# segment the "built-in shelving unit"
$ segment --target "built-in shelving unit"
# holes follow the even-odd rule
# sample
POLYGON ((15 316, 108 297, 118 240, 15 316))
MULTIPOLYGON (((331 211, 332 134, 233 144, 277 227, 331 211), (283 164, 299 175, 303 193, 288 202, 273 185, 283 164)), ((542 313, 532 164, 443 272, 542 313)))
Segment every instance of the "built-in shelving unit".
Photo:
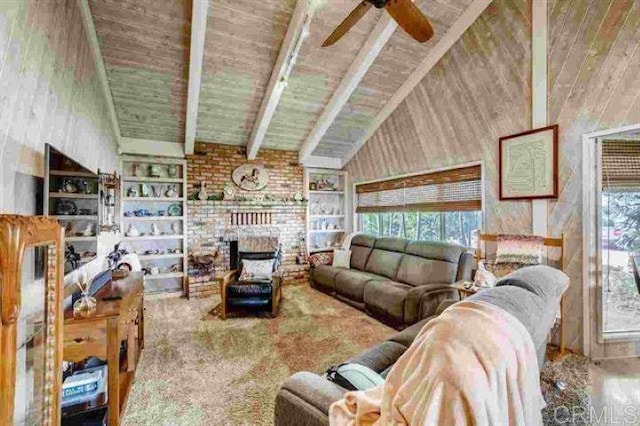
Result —
MULTIPOLYGON (((51 216, 58 220, 65 229, 65 252, 74 251, 79 257, 76 267, 81 266, 96 258, 99 229, 100 210, 99 201, 99 175, 89 170, 51 146, 47 144, 45 151, 45 184, 43 210, 44 215, 51 216)), ((74 264, 70 262, 65 262, 65 274, 73 270, 74 264)))
POLYGON ((144 268, 150 272, 145 277, 145 294, 184 292, 186 287, 187 265, 187 248, 186 191, 186 160, 144 156, 121 156, 122 184, 122 212, 120 220, 123 233, 123 245, 128 251, 137 253, 144 268), (174 209, 179 206, 179 213, 170 210, 174 209))
POLYGON ((341 246, 349 226, 347 214, 348 202, 347 198, 348 178, 347 172, 337 170, 306 168, 305 173, 305 195, 308 200, 307 221, 307 249, 309 253, 314 253, 332 250, 341 246))

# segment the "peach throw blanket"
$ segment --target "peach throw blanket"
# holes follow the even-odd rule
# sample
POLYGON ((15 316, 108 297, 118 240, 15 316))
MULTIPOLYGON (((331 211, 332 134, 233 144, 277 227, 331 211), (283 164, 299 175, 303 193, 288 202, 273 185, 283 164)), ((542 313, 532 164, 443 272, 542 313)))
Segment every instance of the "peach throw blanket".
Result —
POLYGON ((545 404, 540 388, 539 373, 535 348, 529 332, 514 316, 495 306, 480 302, 462 301, 445 310, 440 316, 425 325, 409 348, 398 360, 389 373, 383 385, 366 391, 353 391, 345 394, 345 398, 331 405, 329 415, 331 425, 506 425, 529 426, 542 425, 541 411, 545 404))

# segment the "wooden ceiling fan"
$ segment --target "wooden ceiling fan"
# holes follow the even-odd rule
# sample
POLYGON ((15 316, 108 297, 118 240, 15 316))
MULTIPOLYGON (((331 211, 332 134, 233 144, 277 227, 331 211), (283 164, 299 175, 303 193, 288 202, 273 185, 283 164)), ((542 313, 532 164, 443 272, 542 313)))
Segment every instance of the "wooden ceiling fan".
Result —
POLYGON ((428 19, 413 2, 412 0, 363 0, 332 33, 324 42, 322 47, 331 46, 346 34, 369 10, 373 6, 378 9, 386 9, 389 14, 411 37, 420 42, 425 42, 433 36, 434 31, 428 19))

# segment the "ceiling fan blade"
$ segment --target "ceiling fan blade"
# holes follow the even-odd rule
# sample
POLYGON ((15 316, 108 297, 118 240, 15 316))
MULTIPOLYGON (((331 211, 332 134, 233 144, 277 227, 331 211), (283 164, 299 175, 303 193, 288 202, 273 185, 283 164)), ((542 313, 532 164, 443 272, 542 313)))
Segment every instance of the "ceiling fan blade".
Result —
POLYGON ((322 45, 322 47, 330 46, 337 42, 341 38, 361 19, 372 6, 373 5, 363 0, 338 26, 329 36, 322 45))
POLYGON ((434 31, 428 19, 413 2, 412 0, 389 0, 386 6, 387 11, 391 16, 411 37, 420 42, 426 42, 434 35, 434 31))

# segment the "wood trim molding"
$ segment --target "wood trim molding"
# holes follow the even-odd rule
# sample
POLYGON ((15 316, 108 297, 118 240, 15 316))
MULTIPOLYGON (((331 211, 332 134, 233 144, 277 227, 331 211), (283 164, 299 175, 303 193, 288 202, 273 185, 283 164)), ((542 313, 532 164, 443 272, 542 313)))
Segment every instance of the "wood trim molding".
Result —
MULTIPOLYGON (((531 2, 532 27, 531 32, 532 41, 531 48, 531 58, 532 62, 531 73, 532 97, 532 128, 545 127, 548 123, 548 8, 547 0, 537 0, 531 2)), ((540 235, 546 235, 548 231, 548 202, 544 199, 532 200, 532 233, 540 235)))
POLYGON ((396 30, 398 24, 385 13, 379 19, 376 25, 363 45, 338 86, 299 152, 299 161, 303 162, 310 157, 324 136, 373 63, 396 30))
POLYGON ((185 148, 182 144, 173 142, 161 141, 123 137, 121 140, 121 154, 147 155, 154 156, 185 158, 185 148))
POLYGON ((298 0, 281 47, 264 96, 248 142, 247 151, 247 157, 250 161, 255 159, 262 144, 278 105, 303 43, 308 34, 312 15, 308 0, 298 0))
POLYGON ((306 167, 332 169, 338 170, 342 168, 342 161, 338 158, 319 156, 308 156, 305 160, 300 162, 302 164, 306 167))
POLYGON ((450 28, 402 85, 379 112, 363 135, 342 159, 343 166, 347 164, 351 159, 366 143, 383 123, 395 110, 439 61, 449 50, 455 43, 477 19, 491 2, 493 0, 473 0, 461 16, 450 28))
POLYGON ((481 179, 481 165, 476 165, 445 170, 441 171, 424 173, 403 177, 395 178, 374 182, 356 184, 356 194, 415 187, 420 186, 440 184, 455 182, 478 181, 481 179))
POLYGON ((193 0, 191 26, 189 71, 186 118, 185 123, 185 132, 184 153, 189 154, 193 154, 195 145, 196 131, 199 102, 205 43, 209 1, 207 0, 193 0))
POLYGON ((84 27, 89 45, 93 56, 95 69, 107 106, 111 123, 118 145, 121 146, 121 141, 122 137, 108 78, 95 27, 89 5, 87 0, 77 0, 80 8, 84 27))

